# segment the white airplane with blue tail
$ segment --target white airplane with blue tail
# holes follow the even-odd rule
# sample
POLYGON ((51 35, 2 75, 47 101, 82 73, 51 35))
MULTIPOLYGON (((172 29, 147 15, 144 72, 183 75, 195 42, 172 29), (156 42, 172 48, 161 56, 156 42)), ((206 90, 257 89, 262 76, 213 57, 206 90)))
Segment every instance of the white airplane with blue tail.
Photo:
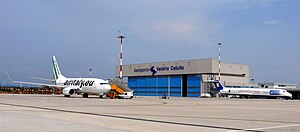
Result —
POLYGON ((286 99, 291 98, 292 98, 292 94, 283 89, 278 89, 260 88, 228 88, 224 86, 217 80, 215 80, 214 82, 213 80, 214 87, 219 91, 221 95, 226 96, 230 95, 237 96, 237 95, 242 98, 243 97, 247 98, 250 97, 265 97, 269 98, 274 97, 272 98, 281 97, 286 99))

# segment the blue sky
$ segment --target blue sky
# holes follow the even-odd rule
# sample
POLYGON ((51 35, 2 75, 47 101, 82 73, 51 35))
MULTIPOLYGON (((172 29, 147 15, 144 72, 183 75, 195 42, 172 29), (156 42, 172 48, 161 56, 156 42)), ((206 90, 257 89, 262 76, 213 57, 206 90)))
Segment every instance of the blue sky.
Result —
POLYGON ((115 67, 119 62, 119 46, 118 31, 124 33, 127 38, 124 40, 123 63, 128 64, 191 59, 210 58, 217 58, 218 52, 217 42, 222 42, 222 61, 227 62, 247 64, 250 66, 251 77, 257 82, 267 81, 293 83, 299 84, 300 64, 299 60, 300 40, 300 18, 299 9, 300 1, 296 0, 106 0, 13 0, 0 0, 0 58, 1 62, 0 69, 0 79, 1 83, 8 81, 5 72, 10 72, 14 79, 32 81, 31 77, 52 78, 51 56, 56 55, 61 70, 64 75, 70 77, 87 77, 89 73, 88 69, 93 68, 93 77, 106 78, 111 78, 115 76, 115 67))

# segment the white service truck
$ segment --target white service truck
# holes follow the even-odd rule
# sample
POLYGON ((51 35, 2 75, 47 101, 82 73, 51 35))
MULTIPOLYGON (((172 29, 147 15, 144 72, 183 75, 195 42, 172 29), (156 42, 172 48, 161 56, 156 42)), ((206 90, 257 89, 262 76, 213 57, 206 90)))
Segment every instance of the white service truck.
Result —
POLYGON ((122 94, 117 95, 117 98, 120 99, 129 99, 133 98, 133 91, 131 92, 125 92, 122 94))

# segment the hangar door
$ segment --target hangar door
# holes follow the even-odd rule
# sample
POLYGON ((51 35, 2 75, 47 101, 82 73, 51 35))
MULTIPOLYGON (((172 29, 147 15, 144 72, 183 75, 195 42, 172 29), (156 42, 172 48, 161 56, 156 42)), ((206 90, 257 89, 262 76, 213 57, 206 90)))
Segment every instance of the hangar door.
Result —
POLYGON ((147 77, 128 77, 128 85, 130 89, 134 90, 134 96, 161 96, 165 95, 170 96, 176 96, 180 97, 182 94, 181 95, 182 85, 182 77, 180 76, 151 76, 147 77))

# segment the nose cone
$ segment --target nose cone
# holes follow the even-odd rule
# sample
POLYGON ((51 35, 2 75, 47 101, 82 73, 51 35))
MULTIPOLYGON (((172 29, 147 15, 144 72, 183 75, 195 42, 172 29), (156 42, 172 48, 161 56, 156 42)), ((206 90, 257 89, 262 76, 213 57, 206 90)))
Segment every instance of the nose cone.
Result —
POLYGON ((288 97, 292 98, 292 94, 288 92, 287 91, 284 95, 288 97))
POLYGON ((287 93, 288 95, 288 96, 292 98, 292 94, 291 93, 287 93))

